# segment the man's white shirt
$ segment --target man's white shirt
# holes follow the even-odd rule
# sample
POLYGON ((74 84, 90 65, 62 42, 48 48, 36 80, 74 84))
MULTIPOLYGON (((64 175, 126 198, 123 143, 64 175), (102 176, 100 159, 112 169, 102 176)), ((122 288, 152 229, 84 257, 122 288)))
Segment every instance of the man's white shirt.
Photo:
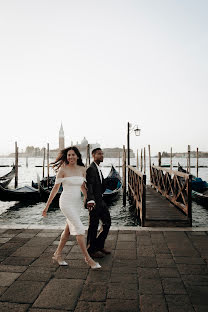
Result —
POLYGON ((99 164, 98 166, 96 162, 94 162, 98 170, 100 178, 101 184, 102 182, 102 175, 101 170, 99 166, 99 164))
MULTIPOLYGON (((99 175, 101 183, 102 183, 102 179, 103 181, 102 177, 102 173, 100 168, 99 165, 98 166, 96 162, 94 162, 98 170, 99 175)), ((91 200, 86 203, 95 203, 95 201, 93 200, 91 200)))

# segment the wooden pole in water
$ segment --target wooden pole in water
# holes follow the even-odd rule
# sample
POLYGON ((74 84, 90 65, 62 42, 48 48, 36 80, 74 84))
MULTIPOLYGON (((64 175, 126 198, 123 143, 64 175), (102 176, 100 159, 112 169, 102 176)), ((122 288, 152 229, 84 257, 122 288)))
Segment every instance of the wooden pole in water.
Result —
POLYGON ((90 166, 90 144, 88 144, 87 147, 87 151, 86 164, 86 168, 89 164, 90 166))
POLYGON ((139 161, 138 148, 137 151, 137 169, 139 169, 139 161))
POLYGON ((146 174, 146 151, 144 146, 144 174, 146 174))
POLYGON ((47 143, 47 186, 49 189, 49 143, 47 143))
POLYGON ((172 148, 171 146, 170 159, 170 170, 172 170, 172 148))
POLYGON ((28 169, 28 157, 26 157, 26 166, 28 169))
POLYGON ((197 148, 197 153, 196 151, 197 161, 197 176, 198 178, 198 173, 199 159, 199 155, 198 146, 197 148))
POLYGON ((158 152, 158 165, 160 168, 161 164, 161 152, 158 152))
POLYGON ((149 162, 150 176, 150 183, 151 181, 151 152, 150 145, 148 145, 149 155, 149 162))
POLYGON ((188 149, 187 162, 187 173, 190 173, 190 145, 188 145, 188 149))
POLYGON ((122 186, 123 184, 123 206, 126 206, 126 155, 125 146, 123 146, 123 164, 122 166, 123 172, 122 176, 123 180, 122 186))
POLYGON ((119 158, 118 160, 119 172, 120 175, 120 151, 118 154, 118 158, 119 158))
POLYGON ((46 150, 44 146, 43 151, 43 170, 42 175, 43 173, 43 179, 45 175, 45 150, 46 150))
POLYGON ((15 188, 19 187, 18 186, 18 149, 17 142, 15 142, 15 188))
POLYGON ((140 168, 141 173, 143 169, 143 152, 141 148, 141 155, 140 168))

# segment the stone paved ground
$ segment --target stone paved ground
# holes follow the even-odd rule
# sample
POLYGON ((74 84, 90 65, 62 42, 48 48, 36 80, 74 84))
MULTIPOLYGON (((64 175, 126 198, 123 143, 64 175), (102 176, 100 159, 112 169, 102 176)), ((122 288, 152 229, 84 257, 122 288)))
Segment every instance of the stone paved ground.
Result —
POLYGON ((126 311, 131 312, 141 311, 146 312, 183 312, 188 311, 203 312, 208 311, 208 231, 156 231, 142 230, 138 231, 130 230, 121 231, 117 230, 110 232, 106 245, 112 249, 112 254, 99 261, 102 266, 102 270, 92 270, 84 263, 75 239, 70 240, 64 248, 65 259, 69 262, 69 267, 61 267, 51 262, 51 257, 57 246, 61 231, 57 230, 23 229, 0 229, 0 312, 21 312, 25 311, 36 312, 61 312, 68 311, 83 312, 87 311, 94 312, 126 311))

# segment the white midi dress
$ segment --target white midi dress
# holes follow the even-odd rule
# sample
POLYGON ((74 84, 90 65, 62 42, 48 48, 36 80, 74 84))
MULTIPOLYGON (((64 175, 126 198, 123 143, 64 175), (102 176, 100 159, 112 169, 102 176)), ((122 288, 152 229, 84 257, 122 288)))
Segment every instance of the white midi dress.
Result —
POLYGON ((85 230, 80 218, 81 210, 84 205, 81 196, 81 186, 85 180, 85 178, 81 176, 73 176, 69 177, 61 178, 56 178, 55 184, 59 184, 62 183, 63 189, 59 201, 59 205, 62 212, 66 218, 66 220, 69 226, 69 230, 71 235, 83 235, 85 234, 85 230))

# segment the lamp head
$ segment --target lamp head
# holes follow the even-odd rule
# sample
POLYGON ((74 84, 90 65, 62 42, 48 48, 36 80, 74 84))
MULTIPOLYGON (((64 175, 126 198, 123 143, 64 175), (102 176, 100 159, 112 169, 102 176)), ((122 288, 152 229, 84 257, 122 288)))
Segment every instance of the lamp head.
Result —
POLYGON ((140 136, 141 129, 138 128, 138 125, 137 125, 134 130, 136 136, 140 136))

